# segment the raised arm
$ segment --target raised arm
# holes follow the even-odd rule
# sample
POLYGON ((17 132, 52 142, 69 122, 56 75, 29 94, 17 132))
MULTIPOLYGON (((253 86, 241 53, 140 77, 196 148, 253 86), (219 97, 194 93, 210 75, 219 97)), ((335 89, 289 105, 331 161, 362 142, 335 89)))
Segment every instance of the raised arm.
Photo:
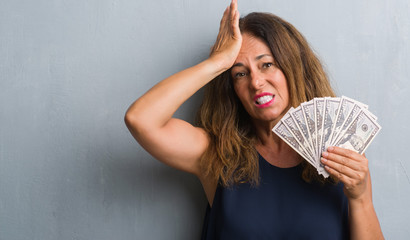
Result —
POLYGON ((327 152, 323 153, 322 163, 326 166, 326 170, 332 175, 336 177, 344 183, 344 192, 348 199, 349 207, 349 216, 350 234, 352 240, 373 240, 384 239, 378 219, 373 205, 372 198, 371 180, 368 168, 368 161, 366 157, 353 151, 337 147, 329 147, 327 152))
POLYGON ((225 11, 221 21, 218 37, 211 55, 208 59, 194 66, 184 70, 165 79, 156 85, 133 103, 129 108, 125 116, 125 123, 133 136, 152 156, 164 163, 178 169, 198 175, 200 174, 198 161, 208 146, 209 141, 207 133, 202 129, 193 126, 185 121, 173 118, 172 117, 176 110, 190 97, 201 88, 217 76, 231 67, 237 56, 241 46, 242 38, 239 29, 239 14, 237 10, 237 1, 233 0, 225 11))

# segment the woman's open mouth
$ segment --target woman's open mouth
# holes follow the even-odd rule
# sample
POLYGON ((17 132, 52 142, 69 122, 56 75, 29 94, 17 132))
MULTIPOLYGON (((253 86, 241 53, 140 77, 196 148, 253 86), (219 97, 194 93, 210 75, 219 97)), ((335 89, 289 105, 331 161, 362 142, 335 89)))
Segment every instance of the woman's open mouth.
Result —
POLYGON ((254 100, 257 107, 261 108, 269 106, 272 102, 273 103, 275 95, 273 95, 269 93, 263 93, 254 97, 254 100))

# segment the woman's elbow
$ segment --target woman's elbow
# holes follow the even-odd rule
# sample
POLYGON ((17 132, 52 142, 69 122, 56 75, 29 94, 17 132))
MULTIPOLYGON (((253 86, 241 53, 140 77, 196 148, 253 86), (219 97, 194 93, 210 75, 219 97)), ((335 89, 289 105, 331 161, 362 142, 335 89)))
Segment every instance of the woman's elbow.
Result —
POLYGON ((124 118, 124 120, 125 124, 134 137, 140 134, 143 128, 143 124, 141 124, 141 122, 138 117, 138 114, 134 113, 129 110, 125 113, 124 118))

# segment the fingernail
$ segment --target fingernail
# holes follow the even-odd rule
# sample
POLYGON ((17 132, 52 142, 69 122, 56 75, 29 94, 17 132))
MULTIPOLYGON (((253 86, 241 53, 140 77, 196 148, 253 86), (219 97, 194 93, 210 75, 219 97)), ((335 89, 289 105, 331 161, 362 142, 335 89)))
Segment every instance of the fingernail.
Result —
POLYGON ((332 147, 328 147, 328 151, 331 151, 335 148, 332 147))
POLYGON ((323 152, 322 155, 323 157, 327 157, 328 156, 328 152, 323 152))
POLYGON ((327 161, 328 160, 322 157, 321 160, 323 163, 326 163, 327 161))

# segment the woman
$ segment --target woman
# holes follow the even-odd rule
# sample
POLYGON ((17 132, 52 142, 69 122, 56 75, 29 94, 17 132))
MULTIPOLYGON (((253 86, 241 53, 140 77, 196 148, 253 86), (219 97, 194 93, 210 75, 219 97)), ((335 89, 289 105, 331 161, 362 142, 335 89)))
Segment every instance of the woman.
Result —
POLYGON ((173 75, 160 82, 132 104, 126 113, 125 121, 134 138, 153 156, 164 163, 176 168, 196 175, 201 181, 209 203, 203 231, 203 239, 376 239, 384 239, 371 199, 371 184, 366 157, 346 149, 331 147, 323 155, 322 162, 331 176, 331 180, 324 180, 293 150, 270 130, 289 109, 315 97, 335 96, 320 64, 303 37, 292 25, 271 14, 252 13, 240 20, 236 0, 233 0, 223 14, 217 39, 208 59, 194 66, 173 75), (206 85, 205 96, 198 115, 198 127, 181 120, 171 117, 187 98, 206 85))

